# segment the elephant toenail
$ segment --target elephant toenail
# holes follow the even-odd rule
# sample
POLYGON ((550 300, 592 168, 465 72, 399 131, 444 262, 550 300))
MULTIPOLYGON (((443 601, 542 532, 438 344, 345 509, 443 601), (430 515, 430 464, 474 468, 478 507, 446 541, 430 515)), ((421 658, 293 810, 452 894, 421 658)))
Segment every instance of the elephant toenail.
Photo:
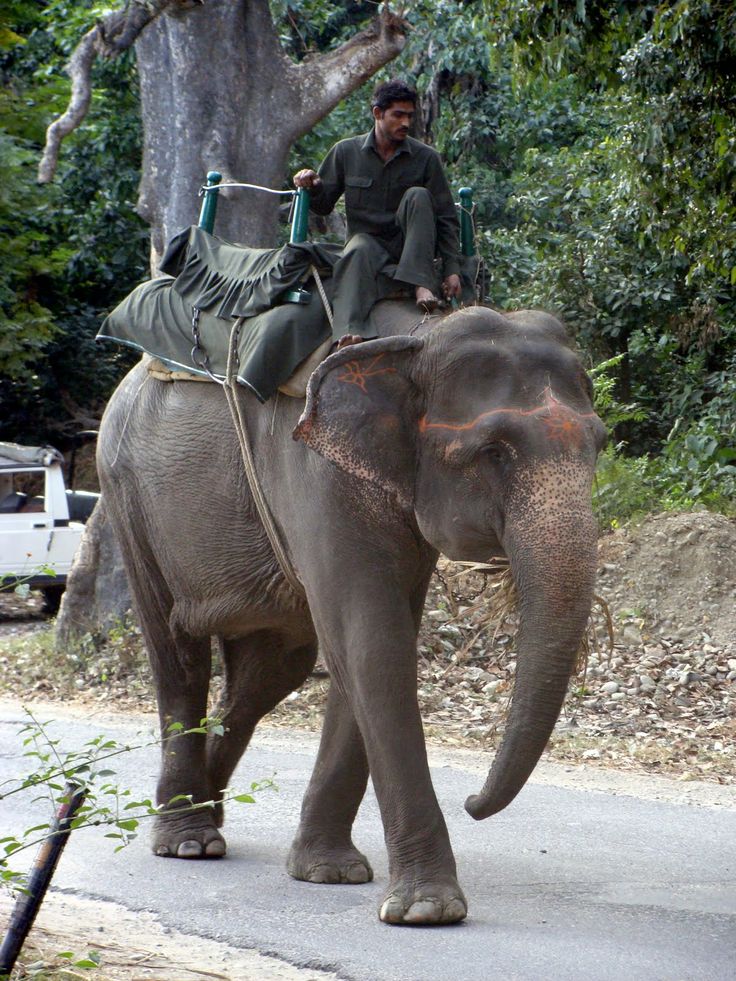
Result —
POLYGON ((178 858, 199 858, 202 854, 202 847, 198 841, 194 840, 188 840, 180 843, 176 853, 178 858))
POLYGON ((402 923, 404 918, 404 907, 402 902, 396 897, 389 897, 380 908, 379 915, 380 920, 387 923, 402 923))
POLYGON ((172 853, 167 845, 162 844, 162 845, 157 846, 155 854, 160 857, 172 857, 172 853))
POLYGON ((217 858, 224 857, 226 853, 226 845, 224 841, 219 839, 215 839, 206 845, 205 853, 208 858, 217 858))
POLYGON ((404 922, 417 924, 426 923, 435 923, 440 921, 442 908, 440 903, 435 900, 422 900, 413 903, 407 911, 404 917, 404 922))
POLYGON ((334 868, 328 865, 318 865, 309 870, 308 881, 317 884, 336 884, 340 882, 339 875, 334 868))
POLYGON ((450 923, 458 922, 466 918, 467 914, 467 908, 465 904, 462 900, 455 898, 446 905, 442 918, 443 922, 450 923))
POLYGON ((346 874, 346 881, 351 884, 361 884, 370 881, 372 877, 368 870, 363 865, 353 865, 348 868, 346 874))

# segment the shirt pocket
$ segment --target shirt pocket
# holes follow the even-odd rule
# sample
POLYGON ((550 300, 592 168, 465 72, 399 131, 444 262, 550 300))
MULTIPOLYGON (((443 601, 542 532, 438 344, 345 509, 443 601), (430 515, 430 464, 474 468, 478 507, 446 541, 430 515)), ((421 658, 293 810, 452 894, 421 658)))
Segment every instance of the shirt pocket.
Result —
POLYGON ((373 183, 373 179, 369 177, 355 176, 346 176, 345 181, 345 201, 347 209, 356 208, 363 208, 367 205, 373 183))

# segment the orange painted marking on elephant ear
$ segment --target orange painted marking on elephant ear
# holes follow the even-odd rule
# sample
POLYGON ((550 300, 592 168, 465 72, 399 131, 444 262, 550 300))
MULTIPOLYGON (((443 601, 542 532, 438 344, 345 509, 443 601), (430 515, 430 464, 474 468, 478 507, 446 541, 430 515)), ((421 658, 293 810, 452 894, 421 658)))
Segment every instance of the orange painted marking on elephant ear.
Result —
POLYGON ((363 366, 357 359, 346 363, 344 373, 337 376, 337 381, 347 384, 353 384, 359 387, 363 392, 367 394, 366 380, 371 377, 389 373, 396 373, 396 369, 391 367, 376 368, 376 366, 384 356, 386 352, 383 352, 371 360, 367 365, 363 366))

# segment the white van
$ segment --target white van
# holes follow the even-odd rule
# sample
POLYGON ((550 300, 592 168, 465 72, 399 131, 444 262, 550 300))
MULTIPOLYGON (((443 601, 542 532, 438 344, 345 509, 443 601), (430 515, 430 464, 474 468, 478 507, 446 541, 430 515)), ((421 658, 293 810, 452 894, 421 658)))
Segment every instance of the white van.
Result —
POLYGON ((52 447, 29 447, 0 441, 0 589, 8 589, 25 582, 32 589, 43 589, 48 610, 56 610, 87 520, 99 496, 92 493, 66 490, 62 465, 64 461, 60 452, 52 447), (25 483, 18 478, 29 474, 43 476, 43 493, 31 496, 19 489, 25 483))

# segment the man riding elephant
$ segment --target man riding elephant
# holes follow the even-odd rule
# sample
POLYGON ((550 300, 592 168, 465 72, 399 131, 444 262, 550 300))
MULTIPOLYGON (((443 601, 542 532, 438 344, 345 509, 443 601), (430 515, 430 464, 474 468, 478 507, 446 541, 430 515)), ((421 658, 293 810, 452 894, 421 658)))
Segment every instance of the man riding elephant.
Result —
POLYGON ((415 112, 417 92, 399 79, 380 84, 374 92, 372 103, 374 126, 369 133, 340 141, 328 153, 317 172, 307 168, 294 175, 294 185, 311 190, 310 209, 321 215, 329 214, 340 196, 344 193, 348 238, 342 255, 335 266, 333 303, 336 333, 343 336, 343 343, 373 336, 367 323, 368 313, 379 296, 375 285, 382 271, 401 284, 413 287, 418 307, 431 311, 438 305, 438 278, 434 263, 438 255, 442 262, 442 290, 447 299, 460 296, 458 221, 454 203, 438 152, 407 135, 415 112))

